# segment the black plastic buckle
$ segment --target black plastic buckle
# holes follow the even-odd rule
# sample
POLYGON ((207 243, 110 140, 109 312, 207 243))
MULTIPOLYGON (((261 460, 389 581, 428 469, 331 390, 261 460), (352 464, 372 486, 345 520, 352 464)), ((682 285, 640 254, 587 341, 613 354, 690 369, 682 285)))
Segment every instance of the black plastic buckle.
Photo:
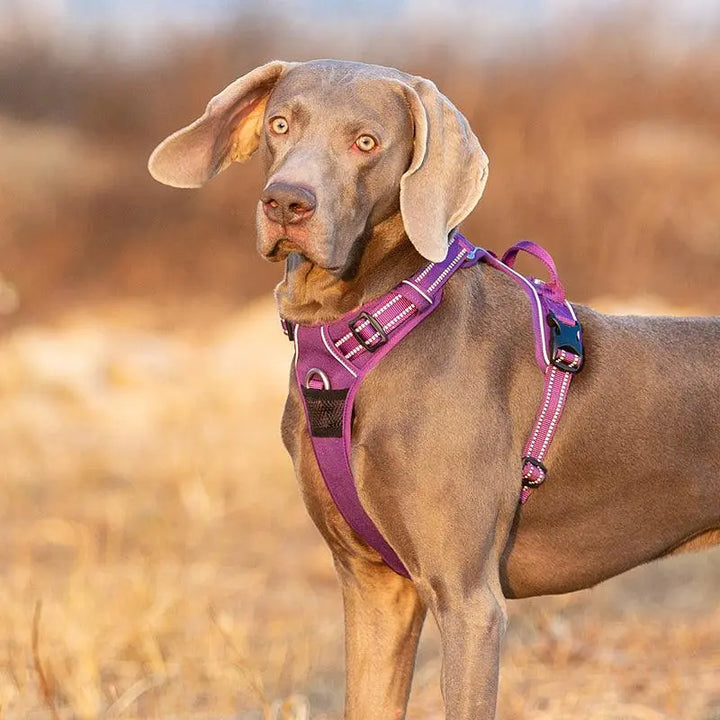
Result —
POLYGON ((584 358, 584 352, 581 337, 582 328, 579 322, 569 325, 559 320, 553 312, 547 314, 547 322, 552 331, 550 338, 551 364, 563 371, 576 374, 582 369, 584 358), (576 367, 567 361, 561 359, 558 355, 560 350, 571 352, 579 357, 579 361, 576 367))
POLYGON ((356 317, 349 321, 348 325, 351 332, 358 341, 367 351, 372 353, 387 342, 388 337, 378 320, 367 312, 363 311, 356 317), (366 340, 360 334, 356 326, 366 320, 375 331, 375 333, 380 335, 380 340, 371 345, 369 343, 372 336, 366 340))

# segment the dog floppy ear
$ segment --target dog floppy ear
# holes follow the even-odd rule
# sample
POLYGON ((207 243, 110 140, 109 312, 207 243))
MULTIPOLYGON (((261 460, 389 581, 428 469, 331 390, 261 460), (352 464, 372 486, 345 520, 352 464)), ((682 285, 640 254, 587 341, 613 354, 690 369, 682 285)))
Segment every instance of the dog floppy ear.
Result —
POLYGON ((470 213, 481 197, 487 178, 489 161, 466 119, 436 87, 433 83, 423 78, 417 78, 416 82, 406 86, 405 93, 414 122, 414 149, 412 159, 400 182, 400 200, 401 212, 406 233, 417 250, 427 259, 435 262, 442 261, 447 255, 449 233, 470 213))
POLYGON ((296 63, 273 61, 255 69, 235 81, 210 100, 204 114, 188 126, 175 132, 158 145, 149 158, 148 167, 150 174, 159 182, 176 187, 189 188, 199 187, 234 161, 243 162, 258 148, 265 108, 270 94, 277 81, 296 63))

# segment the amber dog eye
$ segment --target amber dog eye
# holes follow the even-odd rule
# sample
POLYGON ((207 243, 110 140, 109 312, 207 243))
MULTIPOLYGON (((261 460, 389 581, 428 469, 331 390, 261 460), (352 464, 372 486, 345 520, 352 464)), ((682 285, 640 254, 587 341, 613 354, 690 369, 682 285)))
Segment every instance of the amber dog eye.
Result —
POLYGON ((289 126, 288 121, 283 117, 279 116, 274 118, 270 121, 270 128, 274 133, 279 135, 284 134, 288 132, 289 126))
POLYGON ((373 137, 369 135, 362 135, 354 142, 357 148, 364 152, 368 152, 372 150, 376 147, 377 143, 373 137))

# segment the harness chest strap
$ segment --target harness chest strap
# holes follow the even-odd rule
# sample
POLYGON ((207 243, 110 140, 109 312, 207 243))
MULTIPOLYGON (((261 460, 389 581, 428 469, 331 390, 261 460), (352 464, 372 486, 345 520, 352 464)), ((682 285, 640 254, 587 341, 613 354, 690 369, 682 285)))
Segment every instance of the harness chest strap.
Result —
POLYGON ((444 283, 460 268, 473 265, 482 260, 508 274, 521 284, 531 298, 536 340, 536 360, 545 373, 544 398, 532 432, 523 452, 522 486, 520 501, 525 502, 532 488, 542 483, 547 472, 543 463, 564 406, 571 377, 582 365, 580 327, 560 285, 550 256, 532 243, 520 243, 509 250, 501 261, 487 251, 473 246, 457 232, 451 242, 447 258, 442 263, 431 263, 381 298, 363 306, 361 311, 326 325, 304 326, 281 320, 285 332, 295 343, 295 371, 313 448, 322 476, 336 505, 346 521, 398 573, 407 576, 407 570, 364 510, 357 493, 351 467, 351 425, 354 397, 364 376, 415 327, 440 305, 444 283), (526 279, 511 268, 518 250, 547 255, 539 258, 548 265, 553 281, 547 284, 526 279), (573 333, 578 342, 571 348, 568 339, 573 333))

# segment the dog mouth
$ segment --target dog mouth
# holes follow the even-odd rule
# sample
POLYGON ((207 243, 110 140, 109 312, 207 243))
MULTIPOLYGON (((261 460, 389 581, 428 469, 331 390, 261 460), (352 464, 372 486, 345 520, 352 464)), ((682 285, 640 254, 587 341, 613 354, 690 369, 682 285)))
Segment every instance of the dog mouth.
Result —
POLYGON ((324 270, 331 273, 337 273, 341 271, 341 267, 332 266, 327 264, 321 260, 310 255, 304 247, 290 237, 282 236, 275 240, 270 250, 262 253, 265 258, 272 262, 279 262, 289 260, 295 267, 305 264, 324 270))
POLYGON ((269 260, 275 262, 279 262, 284 260, 292 253, 297 253, 308 259, 303 248, 299 244, 288 237, 279 237, 275 241, 270 250, 263 253, 264 257, 269 260))

